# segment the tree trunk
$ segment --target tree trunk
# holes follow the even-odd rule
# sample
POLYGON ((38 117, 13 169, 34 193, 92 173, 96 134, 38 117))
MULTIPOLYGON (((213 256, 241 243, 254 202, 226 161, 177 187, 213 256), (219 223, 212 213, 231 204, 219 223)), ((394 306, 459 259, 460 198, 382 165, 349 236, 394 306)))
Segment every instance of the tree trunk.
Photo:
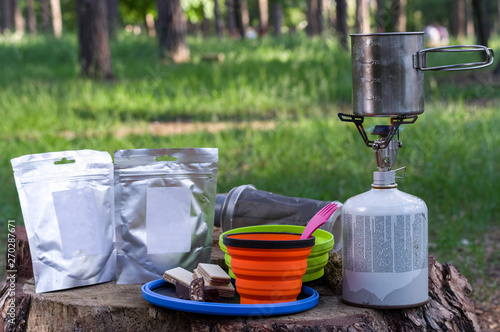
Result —
POLYGON ((472 7, 472 0, 466 0, 466 33, 467 37, 471 38, 474 37, 475 33, 474 23, 473 16, 474 18, 472 7))
POLYGON ((233 37, 237 36, 236 27, 237 23, 236 16, 236 1, 238 0, 226 0, 227 16, 228 23, 227 24, 228 34, 233 37))
POLYGON ((392 11, 393 15, 392 20, 392 28, 394 32, 405 32, 406 30, 406 24, 407 20, 406 11, 406 6, 407 0, 392 0, 392 11))
POLYGON ((55 38, 60 38, 62 35, 62 20, 61 11, 60 0, 50 0, 50 4, 52 17, 52 25, 54 33, 55 38))
POLYGON ((223 23, 222 16, 220 11, 219 2, 218 0, 214 0, 214 12, 215 30, 216 34, 218 37, 222 37, 223 35, 223 23))
POLYGON ((243 35, 247 36, 246 35, 246 33, 248 30, 250 22, 248 6, 248 4, 247 0, 239 0, 240 5, 241 9, 241 18, 243 35))
POLYGON ((116 32, 118 21, 118 0, 107 0, 107 8, 108 30, 108 34, 110 38, 114 38, 116 36, 116 32))
POLYGON ((355 28, 357 33, 368 33, 370 32, 370 28, 369 5, 369 0, 356 0, 356 24, 355 28))
POLYGON ((51 21, 50 16, 51 18, 50 9, 50 0, 40 0, 41 23, 41 29, 43 33, 47 33, 51 31, 51 21))
POLYGON ((342 47, 347 50, 348 48, 348 44, 347 37, 348 33, 347 18, 347 5, 346 0, 336 0, 336 28, 342 47))
POLYGON ((36 15, 34 7, 34 0, 27 0, 26 4, 27 8, 27 19, 28 31, 30 35, 36 35, 37 31, 36 15))
POLYGON ((376 26, 377 32, 383 32, 386 30, 387 20, 386 10, 384 4, 384 0, 376 0, 377 7, 375 20, 376 22, 376 26))
POLYGON ((20 9, 18 0, 0 0, 0 32, 5 33, 9 32, 14 33, 19 36, 22 36, 24 33, 25 22, 20 9))
POLYGON ((14 14, 12 8, 12 1, 10 0, 0 0, 0 32, 4 33, 13 31, 14 26, 14 14))
POLYGON ((490 35, 490 27, 488 13, 489 15, 488 6, 489 1, 479 0, 472 0, 473 12, 476 19, 476 35, 477 43, 480 45, 488 46, 488 42, 490 35))
POLYGON ((17 0, 12 0, 12 4, 14 15, 14 22, 15 32, 17 36, 21 37, 24 35, 25 23, 21 10, 19 6, 19 1, 17 0))
POLYGON ((334 1, 332 1, 326 0, 324 10, 325 10, 325 14, 327 21, 325 24, 325 28, 329 30, 333 30, 335 27, 336 18, 335 17, 335 10, 333 10, 334 5, 334 1))
POLYGON ((245 25, 245 6, 246 8, 246 13, 248 16, 248 9, 246 6, 246 1, 244 0, 233 0, 234 2, 234 12, 236 25, 240 38, 244 39, 245 37, 246 26, 245 25))
POLYGON ((273 29, 273 32, 274 36, 280 36, 282 32, 283 13, 281 1, 277 0, 271 0, 271 6, 270 4, 271 14, 271 25, 273 29))
POLYGON ((465 18, 465 0, 457 0, 453 2, 453 13, 452 20, 450 28, 450 32, 452 36, 462 39, 465 37, 465 29, 466 25, 465 18))
POLYGON ((147 32, 148 32, 148 36, 153 38, 156 37, 156 30, 154 17, 152 13, 147 13, 145 17, 147 32))
POLYGON ((268 0, 258 0, 259 14, 259 35, 263 35, 267 34, 269 23, 269 7, 268 0))
POLYGON ((500 0, 497 0, 497 30, 500 34, 500 0))
POLYGON ((201 3, 201 7, 202 19, 201 25, 202 33, 204 37, 209 37, 210 35, 210 21, 207 17, 205 13, 205 8, 203 4, 204 3, 201 3))
MULTIPOLYGON (((31 303, 31 295, 24 293, 24 285, 28 279, 33 278, 33 271, 31 258, 26 230, 24 226, 16 226, 14 233, 8 233, 15 236, 15 256, 13 259, 10 253, 6 255, 7 279, 3 288, 0 292, 0 308, 4 314, 0 323, 0 330, 5 331, 25 331, 31 303)), ((9 240, 13 238, 9 237, 9 240)))
POLYGON ((323 19, 323 8, 321 0, 308 0, 308 10, 307 17, 308 23, 306 28, 306 32, 309 36, 320 35, 323 33, 324 27, 323 29, 324 24, 323 19))
POLYGON ((236 26, 241 39, 245 39, 250 19, 248 12, 248 5, 247 0, 234 0, 234 11, 236 22, 236 26))
POLYGON ((179 63, 189 61, 190 57, 190 51, 186 41, 187 31, 186 18, 184 13, 180 4, 180 0, 155 0, 158 8, 158 34, 159 40, 160 58, 179 63))
POLYGON ((77 0, 77 13, 79 44, 80 51, 79 54, 79 59, 81 67, 81 75, 85 77, 96 78, 112 79, 113 75, 111 65, 111 58, 109 46, 107 7, 106 2, 99 0, 77 0))

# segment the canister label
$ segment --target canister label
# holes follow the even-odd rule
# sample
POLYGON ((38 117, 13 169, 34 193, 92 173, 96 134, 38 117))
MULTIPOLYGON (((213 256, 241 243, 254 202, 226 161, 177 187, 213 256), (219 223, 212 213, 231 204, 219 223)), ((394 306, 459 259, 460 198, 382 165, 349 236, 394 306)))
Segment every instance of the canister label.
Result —
POLYGON ((428 263, 427 256, 428 245, 427 240, 427 217, 425 213, 377 216, 363 215, 356 215, 345 213, 343 221, 343 268, 348 271, 378 273, 402 273, 427 268, 428 263))

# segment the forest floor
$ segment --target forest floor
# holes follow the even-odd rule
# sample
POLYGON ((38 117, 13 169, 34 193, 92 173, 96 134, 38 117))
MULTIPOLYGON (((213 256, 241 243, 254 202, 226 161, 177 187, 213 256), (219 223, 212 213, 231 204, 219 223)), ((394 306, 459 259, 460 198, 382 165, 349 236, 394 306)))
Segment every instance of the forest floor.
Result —
POLYGON ((482 278, 477 278, 472 282, 473 296, 475 303, 476 313, 483 332, 489 332, 500 331, 500 243, 500 227, 492 227, 491 231, 487 233, 486 253, 485 257, 486 263, 486 272, 482 278))

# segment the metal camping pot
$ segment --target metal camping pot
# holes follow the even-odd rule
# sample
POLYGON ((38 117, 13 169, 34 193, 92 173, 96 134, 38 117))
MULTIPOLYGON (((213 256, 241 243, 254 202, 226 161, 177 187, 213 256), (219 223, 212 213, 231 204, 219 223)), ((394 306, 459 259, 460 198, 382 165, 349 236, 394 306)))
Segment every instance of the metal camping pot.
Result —
POLYGON ((467 45, 449 46, 424 49, 424 32, 404 32, 402 33, 387 33, 351 34, 353 93, 353 111, 355 115, 368 116, 387 116, 391 117, 417 115, 424 112, 424 71, 455 71, 477 69, 491 65, 494 59, 493 52, 490 48, 478 45, 467 45), (427 52, 484 52, 486 59, 481 62, 455 64, 433 67, 427 67, 427 52))

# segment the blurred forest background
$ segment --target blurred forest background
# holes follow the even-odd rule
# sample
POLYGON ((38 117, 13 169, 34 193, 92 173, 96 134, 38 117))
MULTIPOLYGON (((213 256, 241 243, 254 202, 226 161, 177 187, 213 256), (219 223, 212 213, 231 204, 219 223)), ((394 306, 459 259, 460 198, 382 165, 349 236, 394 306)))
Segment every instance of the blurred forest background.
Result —
POLYGON ((309 36, 322 35, 326 33, 335 34, 344 48, 348 48, 348 33, 420 31, 425 30, 429 39, 437 45, 446 44, 450 37, 460 40, 474 36, 478 44, 487 46, 491 34, 500 29, 500 0, 292 0, 155 0, 105 0, 0 0, 0 33, 12 34, 20 38, 25 34, 34 35, 38 33, 51 34, 58 38, 67 32, 78 32, 81 68, 83 76, 113 78, 113 72, 110 60, 109 41, 124 27, 129 33, 157 36, 160 56, 176 62, 188 61, 190 53, 186 39, 187 35, 230 37, 239 39, 264 37, 269 34, 276 36, 304 31, 309 36))

